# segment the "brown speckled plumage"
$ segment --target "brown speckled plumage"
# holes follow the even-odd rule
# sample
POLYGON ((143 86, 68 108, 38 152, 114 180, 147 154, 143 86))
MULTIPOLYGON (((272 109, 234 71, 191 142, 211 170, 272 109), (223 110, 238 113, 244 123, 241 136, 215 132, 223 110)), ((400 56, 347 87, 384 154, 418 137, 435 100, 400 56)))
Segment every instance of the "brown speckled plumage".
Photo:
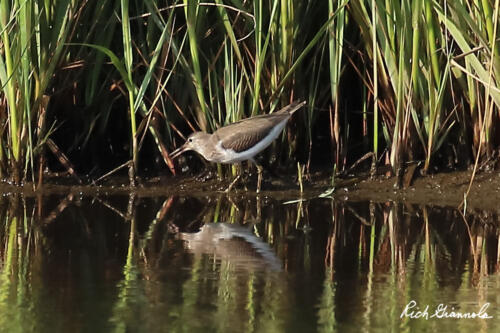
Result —
POLYGON ((244 119, 221 128, 213 133, 217 140, 221 140, 222 147, 226 149, 231 149, 237 152, 241 152, 247 150, 261 140, 278 124, 284 120, 287 120, 298 109, 294 108, 300 103, 293 103, 277 112, 244 119))

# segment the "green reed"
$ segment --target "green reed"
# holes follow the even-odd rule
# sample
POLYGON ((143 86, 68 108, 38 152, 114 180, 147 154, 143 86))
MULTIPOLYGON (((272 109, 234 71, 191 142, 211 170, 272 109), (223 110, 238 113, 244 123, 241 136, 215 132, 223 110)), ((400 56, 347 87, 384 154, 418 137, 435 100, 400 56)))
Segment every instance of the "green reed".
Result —
MULTIPOLYGON (((30 165, 33 172, 33 157, 36 146, 33 136, 33 131, 36 124, 44 121, 39 118, 44 116, 42 100, 50 87, 58 65, 63 54, 64 44, 78 19, 76 12, 78 7, 70 1, 62 0, 49 3, 40 3, 36 1, 17 1, 1 0, 0 5, 0 33, 1 37, 0 58, 0 96, 3 100, 1 107, 7 110, 7 117, 3 121, 8 122, 8 130, 2 130, 0 161, 0 173, 4 178, 7 173, 7 178, 15 183, 19 183, 23 177, 22 171, 26 174, 30 165)), ((38 144, 45 133, 39 133, 38 144)))
POLYGON ((131 84, 132 80, 133 53, 132 48, 132 41, 130 29, 129 4, 129 0, 121 0, 121 21, 122 27, 123 47, 124 53, 123 51, 125 69, 127 74, 127 81, 130 83, 127 85, 129 106, 130 125, 131 135, 132 157, 133 164, 132 167, 131 177, 133 178, 138 165, 138 158, 137 139, 136 134, 137 130, 135 110, 134 93, 134 89, 131 84))
MULTIPOLYGON (((351 12, 363 36, 364 44, 369 56, 380 61, 374 62, 370 85, 374 98, 382 113, 382 123, 386 136, 391 163, 394 168, 409 159, 415 158, 421 150, 425 157, 424 172, 429 169, 432 156, 446 141, 455 121, 457 98, 468 91, 457 91, 457 83, 452 82, 453 78, 451 68, 456 62, 456 49, 452 49, 453 42, 458 44, 466 54, 471 50, 464 42, 464 33, 469 38, 477 40, 466 25, 457 30, 453 22, 474 22, 467 15, 467 10, 458 3, 443 3, 447 6, 446 11, 440 4, 425 0, 414 1, 392 2, 373 1, 370 8, 363 2, 352 3, 351 12), (419 149, 410 143, 420 141, 419 149), (379 89, 382 93, 382 99, 377 98, 379 89), (449 35, 454 36, 454 41, 449 40, 449 35)), ((479 61, 474 60, 475 68, 486 83, 487 76, 479 61)), ((374 111, 374 126, 378 122, 374 111)), ((475 57, 472 53, 464 57, 475 57)), ((473 86, 469 81, 469 89, 473 86)))
POLYGON ((34 1, 0 0, 0 108, 6 110, 0 134, 0 176, 18 183, 23 179, 34 179, 35 161, 52 132, 43 128, 54 128, 52 109, 71 110, 57 116, 59 126, 64 127, 77 114, 84 121, 68 148, 70 155, 89 148, 88 141, 113 136, 114 125, 109 120, 119 100, 127 109, 127 123, 130 133, 130 158, 137 171, 145 137, 151 135, 163 159, 171 171, 176 172, 168 154, 189 132, 199 129, 210 131, 242 118, 274 110, 296 99, 308 100, 307 110, 296 115, 297 132, 287 137, 288 154, 311 161, 313 152, 314 141, 324 134, 315 131, 319 121, 330 118, 331 160, 342 170, 347 156, 355 157, 365 153, 347 145, 354 130, 363 128, 363 138, 371 137, 371 149, 366 142, 360 150, 373 150, 375 162, 385 155, 395 171, 411 160, 424 160, 424 171, 430 170, 437 152, 465 143, 478 165, 481 158, 490 158, 499 145, 494 141, 500 105, 500 51, 498 25, 499 1, 456 2, 423 0, 385 1, 381 0, 347 1, 281 0, 245 2, 216 0, 210 3, 194 0, 170 1, 163 8, 153 1, 102 1, 96 4, 80 1, 61 0, 40 4, 34 1), (341 92, 350 90, 356 80, 362 99, 363 121, 357 125, 356 110, 345 109, 354 97, 341 92), (58 98, 73 85, 74 101, 58 98), (358 73, 356 78, 344 78, 347 70, 358 73), (303 150, 293 148, 308 143, 303 150))

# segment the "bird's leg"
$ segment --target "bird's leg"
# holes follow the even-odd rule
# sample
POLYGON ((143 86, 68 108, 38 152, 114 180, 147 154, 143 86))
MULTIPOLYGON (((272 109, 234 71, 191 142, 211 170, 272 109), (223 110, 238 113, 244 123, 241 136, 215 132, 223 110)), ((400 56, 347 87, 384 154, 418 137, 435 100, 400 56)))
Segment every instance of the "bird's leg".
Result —
POLYGON ((263 166, 259 163, 255 161, 257 160, 251 159, 252 162, 256 165, 258 173, 257 187, 256 192, 259 193, 260 193, 262 180, 263 166))
POLYGON ((256 164, 258 171, 258 178, 257 191, 255 192, 259 193, 261 189, 262 177, 263 172, 263 168, 260 164, 256 164))
POLYGON ((238 173, 234 180, 231 183, 225 191, 226 193, 230 192, 230 191, 232 188, 238 181, 241 177, 241 173, 242 167, 241 169, 241 164, 238 163, 238 173))
POLYGON ((240 174, 235 177, 235 178, 228 187, 225 191, 226 193, 230 192, 232 188, 237 182, 241 177, 241 175, 240 174))
MULTIPOLYGON (((242 162, 240 165, 239 163, 240 169, 241 178, 245 191, 248 191, 247 185, 248 181, 248 167, 244 167, 242 162)), ((250 166, 251 162, 248 162, 248 166, 250 166)))

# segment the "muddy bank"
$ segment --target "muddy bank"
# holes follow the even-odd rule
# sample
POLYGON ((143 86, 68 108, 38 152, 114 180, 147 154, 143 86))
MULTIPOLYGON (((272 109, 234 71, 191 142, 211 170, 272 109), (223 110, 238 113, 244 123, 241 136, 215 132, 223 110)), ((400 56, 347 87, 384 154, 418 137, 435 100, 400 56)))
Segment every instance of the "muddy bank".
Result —
MULTIPOLYGON (((458 207, 462 202, 470 180, 471 171, 458 171, 460 172, 443 173, 416 178, 411 185, 403 189, 395 189, 394 185, 395 181, 394 177, 379 176, 371 180, 367 175, 335 179, 335 190, 330 196, 338 200, 349 200, 360 201, 369 200, 377 202, 394 201, 401 201, 410 203, 441 206, 453 206, 458 207)), ((36 190, 29 183, 22 186, 14 186, 4 183, 0 184, 0 192, 4 195, 16 193, 21 193, 27 196, 65 194, 88 196, 113 195, 126 194, 133 192, 142 197, 178 195, 195 196, 211 196, 226 195, 222 192, 228 185, 230 181, 213 179, 203 179, 188 177, 159 177, 143 179, 135 189, 128 186, 126 178, 115 177, 100 185, 73 185, 69 179, 52 179, 40 189, 36 190)), ((304 180, 304 193, 300 192, 299 186, 295 175, 283 176, 279 178, 265 177, 263 188, 260 196, 286 200, 290 200, 302 198, 309 199, 317 197, 331 189, 331 178, 323 174, 315 174, 304 180)), ((500 193, 500 173, 492 172, 483 172, 477 174, 467 200, 467 207, 473 209, 498 210, 500 193)), ((242 198, 248 196, 256 196, 255 190, 256 178, 251 176, 244 184, 240 184, 230 195, 236 198, 242 198)))
MULTIPOLYGON (((410 187, 404 189, 396 190, 393 185, 396 179, 380 177, 375 180, 363 180, 343 189, 338 189, 336 193, 339 195, 344 191, 350 199, 357 200, 364 200, 385 201, 389 200, 400 201, 406 201, 410 203, 441 206, 460 206, 464 200, 464 194, 467 190, 471 177, 472 171, 461 171, 459 172, 443 173, 416 178, 410 187)), ((475 209, 496 210, 500 209, 499 201, 500 195, 500 173, 494 172, 477 173, 466 202, 468 208, 475 209)))

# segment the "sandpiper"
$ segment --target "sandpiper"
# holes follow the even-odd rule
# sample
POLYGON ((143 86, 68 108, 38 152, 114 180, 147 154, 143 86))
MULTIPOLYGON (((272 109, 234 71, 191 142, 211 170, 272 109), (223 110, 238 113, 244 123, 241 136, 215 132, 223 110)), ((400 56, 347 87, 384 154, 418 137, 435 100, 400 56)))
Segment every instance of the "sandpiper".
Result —
MULTIPOLYGON (((190 135, 182 146, 172 152, 171 158, 175 158, 186 151, 193 150, 204 157, 207 161, 226 164, 238 163, 249 160, 257 166, 258 174, 257 193, 260 192, 263 167, 255 161, 254 156, 262 151, 270 145, 279 135, 292 115, 296 111, 307 103, 304 101, 301 102, 294 102, 278 111, 273 113, 251 117, 241 120, 218 129, 214 133, 210 134, 203 132, 195 132, 190 135)), ((233 186, 239 179, 242 175, 238 175, 229 186, 225 192, 229 192, 233 186)))

